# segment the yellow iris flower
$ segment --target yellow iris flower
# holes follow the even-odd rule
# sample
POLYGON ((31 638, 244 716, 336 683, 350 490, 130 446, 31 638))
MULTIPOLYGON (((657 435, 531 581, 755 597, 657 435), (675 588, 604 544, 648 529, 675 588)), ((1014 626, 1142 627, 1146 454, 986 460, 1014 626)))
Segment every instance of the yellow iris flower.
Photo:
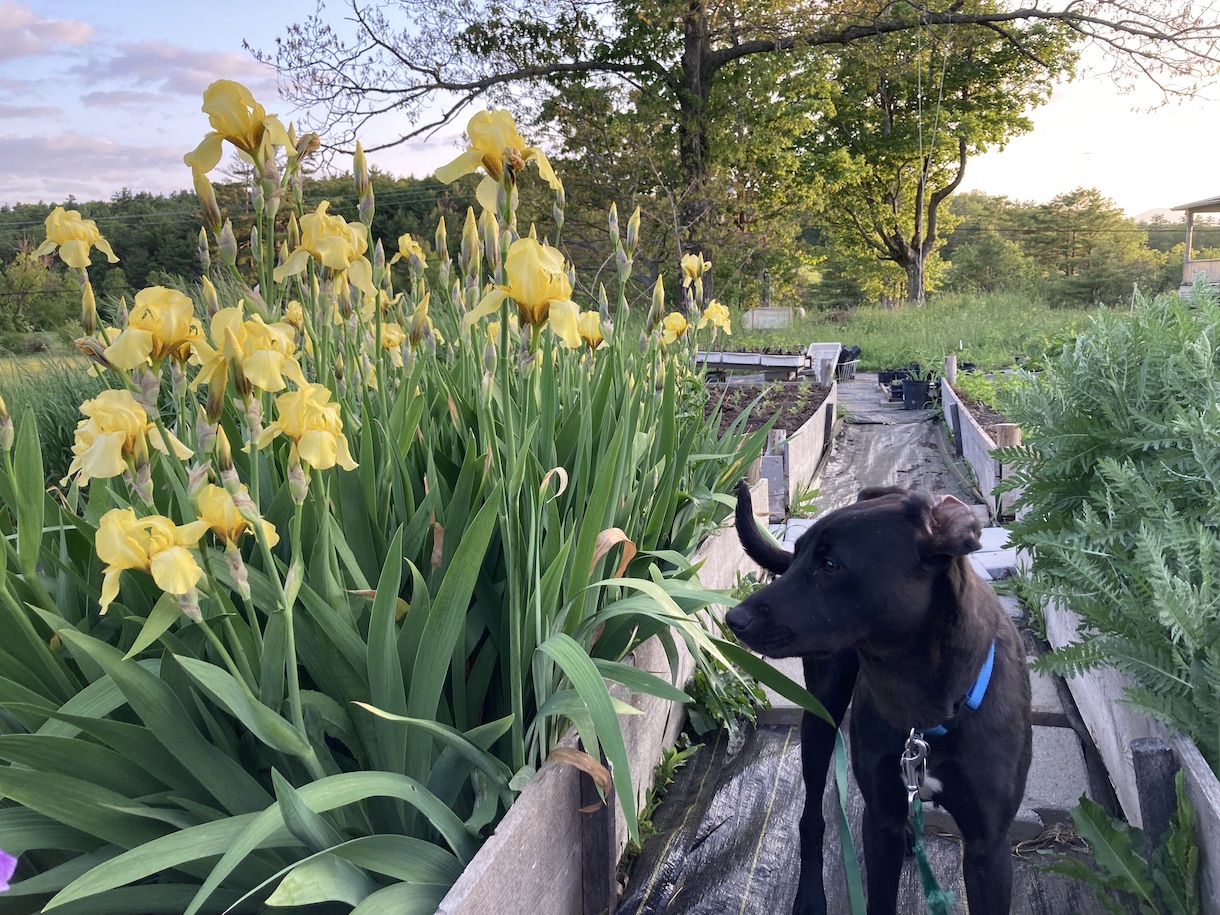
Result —
POLYGON ((600 313, 593 311, 585 311, 578 316, 578 331, 581 337, 590 349, 597 349, 605 342, 601 327, 600 313))
POLYGON ((368 247, 366 230, 359 224, 349 225, 343 217, 327 213, 330 201, 323 201, 314 212, 301 218, 301 243, 274 272, 275 282, 282 282, 284 278, 303 273, 311 256, 319 263, 337 273, 344 273, 350 282, 362 291, 367 298, 376 298, 376 291, 372 281, 372 265, 364 255, 368 247))
POLYGON ((395 367, 403 368, 403 361, 401 347, 403 343, 407 338, 407 334, 398 322, 382 322, 381 328, 380 346, 387 351, 391 362, 395 367))
POLYGON ((47 239, 33 252, 35 257, 45 256, 58 248, 60 257, 69 266, 80 270, 90 266, 90 248, 96 248, 107 256, 109 263, 117 263, 118 259, 108 242, 102 237, 93 220, 82 218, 78 210, 65 211, 62 206, 57 206, 47 217, 45 223, 47 239))
POLYGON ((219 310, 210 322, 211 339, 216 342, 217 348, 202 339, 193 342, 193 351, 202 368, 191 386, 197 387, 203 384, 225 383, 229 357, 238 360, 245 375, 256 388, 273 393, 286 388, 285 377, 300 387, 307 383, 296 355, 296 330, 288 320, 267 325, 258 314, 246 319, 242 303, 219 310))
POLYGON ((699 280, 712 266, 710 262, 704 261, 702 254, 686 254, 681 257, 681 267, 684 275, 682 284, 684 288, 699 280))
POLYGON ((283 313, 284 320, 297 330, 304 330, 305 317, 303 307, 300 301, 293 299, 285 305, 283 313))
POLYGON ((444 342, 436 331, 429 315, 430 292, 425 292, 421 300, 412 312, 408 334, 410 342, 413 347, 419 344, 430 331, 439 343, 444 342))
POLYGON ((139 519, 131 508, 114 508, 100 518, 95 544, 97 555, 105 564, 101 596, 101 612, 105 613, 109 605, 118 596, 120 572, 127 570, 140 570, 150 573, 158 586, 165 592, 180 595, 190 592, 203 576, 203 572, 190 550, 208 529, 206 521, 196 521, 180 526, 167 517, 153 514, 139 519))
POLYGON ((213 129, 194 150, 184 156, 184 163, 197 173, 210 172, 220 162, 223 141, 227 140, 237 148, 243 159, 261 165, 268 157, 274 155, 274 146, 292 148, 293 144, 287 130, 275 115, 268 115, 246 87, 234 81, 222 79, 214 82, 205 89, 201 110, 206 114, 213 129))
POLYGON ((358 466, 351 456, 347 441, 342 432, 340 404, 330 402, 331 391, 323 384, 309 383, 300 390, 283 394, 276 398, 277 418, 257 437, 256 448, 264 447, 279 434, 283 434, 293 442, 290 461, 299 459, 316 469, 326 469, 337 465, 349 471, 358 466))
POLYGON ((436 179, 447 185, 459 177, 475 172, 481 165, 487 175, 477 188, 476 197, 483 208, 495 212, 499 181, 508 163, 510 167, 521 168, 525 162, 534 161, 540 175, 554 191, 562 188, 562 183, 555 174, 548 160, 538 147, 528 146, 518 131, 511 114, 507 110, 479 111, 469 121, 467 131, 472 146, 454 160, 435 171, 436 179))
MULTIPOLYGON (((207 524, 219 540, 226 544, 236 544, 245 533, 253 533, 254 528, 250 521, 241 515, 231 494, 222 487, 209 483, 204 486, 196 497, 196 502, 200 515, 200 520, 207 524)), ((261 519, 260 524, 269 546, 275 546, 280 539, 273 523, 261 519)), ((246 484, 241 484, 241 492, 247 492, 246 484)))
MULTIPOLYGON (((79 472, 79 484, 84 487, 93 478, 103 479, 118 476, 128 469, 130 460, 138 454, 146 454, 148 445, 166 454, 166 446, 161 433, 149 419, 145 410, 128 390, 107 390, 81 405, 80 410, 85 418, 78 423, 72 448, 73 460, 64 481, 79 472)), ((194 452, 173 436, 167 434, 170 445, 180 459, 189 459, 194 452)))
POLYGON ((160 286, 145 288, 137 293, 126 326, 105 352, 106 357, 115 367, 130 370, 150 361, 158 365, 166 356, 185 361, 192 345, 203 338, 202 328, 194 313, 194 304, 190 298, 179 291, 160 286))
POLYGON ((408 260, 415 259, 419 268, 426 266, 426 256, 419 242, 408 233, 400 236, 398 240, 398 252, 394 254, 390 261, 391 265, 401 260, 408 260))
POLYGON ((713 299, 704 311, 697 325, 700 329, 709 324, 716 328, 723 330, 728 335, 732 334, 730 315, 728 308, 720 303, 717 299, 713 299))
POLYGON ((674 312, 665 316, 661 324, 662 336, 662 342, 666 345, 672 344, 688 330, 690 325, 686 318, 678 312, 674 312))
POLYGON ((477 306, 464 319, 466 325, 470 326, 486 315, 496 312, 507 297, 516 302, 521 322, 537 328, 549 322, 552 331, 569 347, 578 347, 582 344, 578 326, 578 306, 571 299, 572 289, 561 254, 555 248, 545 247, 534 238, 526 237, 516 241, 510 246, 505 262, 508 285, 495 286, 487 292, 477 306))

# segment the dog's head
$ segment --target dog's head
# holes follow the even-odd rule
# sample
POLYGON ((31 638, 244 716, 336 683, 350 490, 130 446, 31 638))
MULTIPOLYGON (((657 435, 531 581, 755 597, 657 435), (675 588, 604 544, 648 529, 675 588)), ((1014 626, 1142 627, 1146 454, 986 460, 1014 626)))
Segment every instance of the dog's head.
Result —
POLYGON ((725 622, 745 645, 771 657, 828 653, 869 643, 898 643, 923 623, 951 562, 979 548, 980 524, 967 505, 955 498, 893 488, 877 488, 862 490, 856 503, 826 514, 800 538, 792 554, 764 538, 753 517, 748 489, 738 487, 737 530, 746 552, 762 566, 780 577, 730 610, 725 622))

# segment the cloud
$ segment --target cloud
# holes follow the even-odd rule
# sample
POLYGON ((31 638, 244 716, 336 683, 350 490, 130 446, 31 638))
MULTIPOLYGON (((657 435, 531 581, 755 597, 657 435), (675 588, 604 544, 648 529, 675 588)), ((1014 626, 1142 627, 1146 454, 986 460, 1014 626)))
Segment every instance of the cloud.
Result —
POLYGON ((163 41, 143 40, 117 45, 117 53, 95 58, 72 68, 69 72, 86 76, 93 82, 114 80, 125 86, 145 87, 163 94, 183 95, 199 98, 210 83, 222 77, 243 82, 257 97, 275 98, 274 72, 267 66, 259 63, 246 53, 196 50, 163 41))
POLYGON ((162 104, 173 101, 171 96, 159 93, 127 91, 95 91, 85 95, 80 99, 86 107, 107 109, 122 108, 146 108, 151 105, 162 104))
POLYGON ((93 27, 81 21, 48 19, 42 17, 25 5, 6 1, 0 3, 0 62, 54 53, 64 44, 79 46, 89 44, 94 33, 93 27))
POLYGON ((0 93, 25 96, 29 94, 37 88, 37 83, 32 80, 24 80, 0 75, 0 93))
POLYGON ((119 188, 138 183, 138 190, 156 193, 185 189, 189 186, 188 172, 182 162, 183 149, 179 146, 141 146, 125 145, 99 137, 70 132, 48 137, 26 137, 0 134, 0 160, 6 164, 0 176, 0 203, 31 202, 35 200, 61 200, 72 194, 79 199, 107 199, 119 188))
POLYGON ((0 104, 0 120, 7 120, 21 118, 40 118, 53 117, 63 113, 61 108, 50 106, 29 106, 0 104))

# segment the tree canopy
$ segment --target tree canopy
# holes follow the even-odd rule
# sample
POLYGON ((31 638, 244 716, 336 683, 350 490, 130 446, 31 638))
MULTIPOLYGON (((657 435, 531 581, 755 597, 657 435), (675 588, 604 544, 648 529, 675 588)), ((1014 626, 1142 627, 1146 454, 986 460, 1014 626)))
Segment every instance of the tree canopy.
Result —
POLYGON ((923 29, 982 29, 1000 37, 1033 62, 1045 63, 1028 39, 1035 24, 1058 24, 1075 40, 1094 44, 1107 53, 1117 80, 1146 76, 1171 93, 1191 92, 1220 65, 1220 24, 1208 10, 1172 0, 1092 0, 1010 8, 1000 5, 975 6, 956 0, 911 4, 880 0, 777 0, 762 4, 739 0, 342 0, 320 0, 316 13, 289 27, 273 49, 252 49, 278 69, 286 96, 310 111, 318 127, 343 144, 371 120, 393 112, 400 134, 386 146, 427 135, 458 117, 473 101, 504 99, 504 93, 549 89, 569 78, 593 78, 660 101, 672 117, 656 129, 676 134, 684 166, 696 179, 707 171, 708 111, 713 88, 736 65, 820 49, 838 49, 866 39, 923 29))
MULTIPOLYGON (((894 263, 906 274, 905 288, 897 297, 922 302, 926 289, 929 259, 940 239, 941 205, 962 182, 969 158, 1032 128, 1026 112, 1048 98, 1054 81, 1071 72, 1075 62, 1064 28, 1040 24, 1012 28, 1008 37, 980 29, 915 30, 860 40, 838 54, 826 112, 814 118, 803 142, 812 169, 824 176, 828 186, 822 218, 836 244, 845 251, 894 263)), ((969 8, 984 9, 990 4, 974 2, 969 8)))
MULTIPOLYGON (((475 104, 511 104, 517 116, 532 115, 564 157, 581 163, 579 179, 568 169, 564 180, 587 182, 597 207, 642 193, 654 233, 653 254, 702 249, 739 281, 765 267, 791 280, 803 267, 794 240, 816 197, 858 217, 857 225, 828 219, 828 233, 901 266, 916 297, 925 286, 925 266, 938 238, 938 208, 958 184, 968 156, 1028 128, 1023 113, 1071 68, 1071 49, 1087 42, 1104 49, 1118 79, 1152 78, 1168 92, 1191 92, 1220 64, 1220 25, 1205 12, 1173 0, 1095 1, 1012 7, 986 0, 821 0, 812 4, 788 0, 441 0, 320 0, 316 13, 289 27, 273 48, 255 50, 279 72, 282 91, 307 112, 306 121, 342 150, 374 119, 393 126, 397 136, 378 148, 428 136, 475 104), (945 113, 939 124, 913 117, 917 101, 945 113)), ((580 242, 580 232, 566 231, 568 245, 580 242)))

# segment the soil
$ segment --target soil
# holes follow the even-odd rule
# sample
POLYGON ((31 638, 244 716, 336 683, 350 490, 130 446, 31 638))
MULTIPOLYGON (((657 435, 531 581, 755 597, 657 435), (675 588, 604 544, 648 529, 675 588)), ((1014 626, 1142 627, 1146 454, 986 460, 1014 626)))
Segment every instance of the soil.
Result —
POLYGON ((831 389, 808 381, 757 384, 710 385, 711 395, 705 407, 705 417, 710 419, 723 398, 720 433, 724 433, 732 422, 765 391, 766 395, 752 410, 745 426, 745 432, 751 432, 763 426, 774 415, 779 414, 772 428, 793 434, 821 407, 831 389))
POLYGON ((1009 419, 994 410, 986 404, 970 399, 955 387, 954 390, 958 398, 985 432, 994 439, 994 429, 995 425, 1011 423, 1009 419))

